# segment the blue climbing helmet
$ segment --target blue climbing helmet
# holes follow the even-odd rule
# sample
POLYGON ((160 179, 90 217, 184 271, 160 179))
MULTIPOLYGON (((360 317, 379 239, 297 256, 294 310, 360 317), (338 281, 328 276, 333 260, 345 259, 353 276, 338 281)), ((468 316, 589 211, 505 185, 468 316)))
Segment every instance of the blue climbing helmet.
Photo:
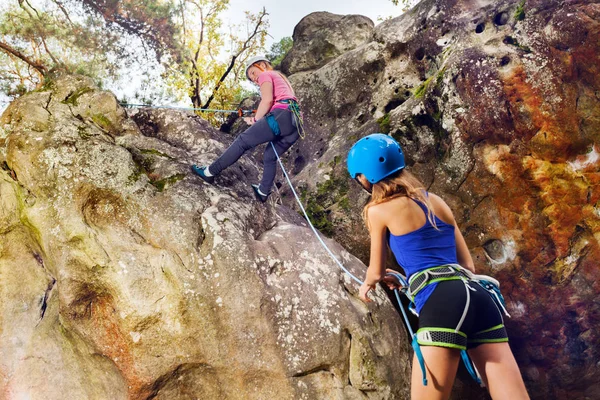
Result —
POLYGON ((376 183, 396 172, 405 168, 405 162, 404 155, 400 146, 397 141, 385 134, 375 133, 362 138, 355 143, 349 152, 347 160, 347 168, 352 178, 356 178, 358 174, 363 174, 370 183, 376 183))

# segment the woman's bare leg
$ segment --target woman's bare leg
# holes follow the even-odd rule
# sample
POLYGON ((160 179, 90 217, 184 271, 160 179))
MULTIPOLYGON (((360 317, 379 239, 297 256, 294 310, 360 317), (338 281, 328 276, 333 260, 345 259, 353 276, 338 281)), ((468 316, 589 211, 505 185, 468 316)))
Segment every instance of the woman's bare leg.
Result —
POLYGON ((476 366, 488 388, 491 396, 495 400, 524 400, 529 399, 520 371, 508 343, 494 343, 482 344, 475 348, 468 351, 469 355, 476 366))
POLYGON ((413 359, 411 386, 411 400, 445 400, 449 398, 455 378, 460 358, 460 351, 455 349, 431 346, 421 346, 421 351, 424 357, 427 373, 428 386, 423 386, 422 373, 416 355, 413 359))

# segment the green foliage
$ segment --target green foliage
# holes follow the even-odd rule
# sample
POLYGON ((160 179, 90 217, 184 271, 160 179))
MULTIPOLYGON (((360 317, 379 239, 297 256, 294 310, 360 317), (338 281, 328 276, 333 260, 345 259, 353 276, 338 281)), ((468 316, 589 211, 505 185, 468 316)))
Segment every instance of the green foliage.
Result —
POLYGON ((393 4, 397 6, 401 6, 403 11, 407 11, 408 10, 418 3, 421 0, 390 0, 393 4))
MULTIPOLYGON (((92 77, 97 83, 110 82, 121 88, 131 80, 131 75, 136 74, 141 77, 142 87, 130 100, 140 103, 190 101, 194 107, 229 108, 243 90, 239 83, 245 79, 244 64, 247 58, 263 52, 268 25, 266 9, 255 14, 247 13, 245 21, 235 26, 224 26, 221 16, 229 6, 229 0, 122 0, 116 1, 94 0, 7 0, 10 4, 3 6, 0 22, 0 91, 12 98, 42 86, 50 71, 62 70, 92 77)), ((222 115, 200 114, 217 125, 222 115)), ((75 105, 77 96, 72 99, 75 105)))
POLYGON ((422 98, 425 94, 429 85, 431 78, 430 78, 425 81, 418 87, 414 90, 413 94, 415 98, 422 98))
POLYGON ((130 58, 131 51, 123 40, 123 31, 110 30, 102 19, 93 17, 86 13, 80 2, 73 0, 64 3, 56 1, 27 1, 9 0, 13 3, 6 4, 0 17, 0 75, 2 82, 0 90, 10 97, 16 97, 43 84, 49 71, 60 70, 87 75, 99 81, 105 79, 116 79, 122 60, 130 58))
POLYGON ((515 20, 517 21, 521 21, 525 19, 525 6, 526 0, 522 0, 520 4, 518 5, 514 15, 515 20))
POLYGON ((386 133, 386 134, 390 132, 390 115, 391 114, 387 113, 385 115, 377 120, 377 122, 379 125, 379 132, 382 133, 386 133))
POLYGON ((290 37, 283 37, 279 42, 273 43, 269 51, 265 56, 270 60, 272 65, 276 67, 280 64, 283 59, 291 49, 293 45, 293 39, 290 37))
MULTIPOLYGON (((268 27, 267 13, 264 9, 255 14, 246 11, 246 19, 242 24, 228 27, 229 33, 225 35, 221 15, 229 6, 229 0, 182 0, 177 16, 176 21, 182 28, 181 44, 182 52, 177 66, 168 68, 163 75, 171 94, 180 100, 189 100, 195 108, 213 108, 230 109, 235 100, 239 99, 242 88, 239 83, 245 80, 245 63, 248 58, 263 51, 268 27)), ((198 115, 219 126, 227 116, 222 114, 202 113, 198 115)))

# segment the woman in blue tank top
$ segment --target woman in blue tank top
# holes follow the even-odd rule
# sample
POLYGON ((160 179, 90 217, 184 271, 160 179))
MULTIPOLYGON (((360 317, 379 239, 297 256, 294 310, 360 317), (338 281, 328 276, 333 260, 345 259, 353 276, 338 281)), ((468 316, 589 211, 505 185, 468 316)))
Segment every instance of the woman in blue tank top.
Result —
POLYGON ((360 139, 350 150, 347 163, 350 174, 372 196, 363 214, 371 236, 370 263, 359 295, 363 301, 370 302, 368 295, 378 282, 383 282, 393 289, 401 286, 395 277, 386 274, 386 254, 388 245, 407 276, 419 319, 419 329, 416 335, 432 384, 421 384, 417 357, 414 358, 411 388, 411 399, 449 399, 460 358, 460 350, 466 350, 476 366, 493 399, 521 400, 529 398, 519 370, 510 348, 501 312, 489 293, 479 285, 469 280, 468 276, 476 271, 465 241, 447 204, 435 194, 426 192, 423 184, 405 169, 404 155, 398 143, 386 134, 373 134, 360 139))

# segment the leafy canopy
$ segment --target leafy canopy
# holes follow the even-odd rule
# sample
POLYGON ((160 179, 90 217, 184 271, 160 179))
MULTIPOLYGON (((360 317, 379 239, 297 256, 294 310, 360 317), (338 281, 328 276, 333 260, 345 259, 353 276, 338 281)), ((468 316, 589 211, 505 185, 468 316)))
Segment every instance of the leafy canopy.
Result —
POLYGON ((11 97, 18 96, 43 84, 49 73, 58 70, 88 75, 110 87, 117 84, 123 87, 136 82, 141 89, 129 96, 131 101, 179 101, 201 108, 230 106, 242 89, 238 83, 245 78, 243 71, 245 59, 263 51, 268 25, 268 15, 265 8, 256 13, 247 12, 245 21, 235 26, 224 26, 220 15, 229 7, 229 0, 9 0, 8 4, 0 6, 0 91, 11 97))

